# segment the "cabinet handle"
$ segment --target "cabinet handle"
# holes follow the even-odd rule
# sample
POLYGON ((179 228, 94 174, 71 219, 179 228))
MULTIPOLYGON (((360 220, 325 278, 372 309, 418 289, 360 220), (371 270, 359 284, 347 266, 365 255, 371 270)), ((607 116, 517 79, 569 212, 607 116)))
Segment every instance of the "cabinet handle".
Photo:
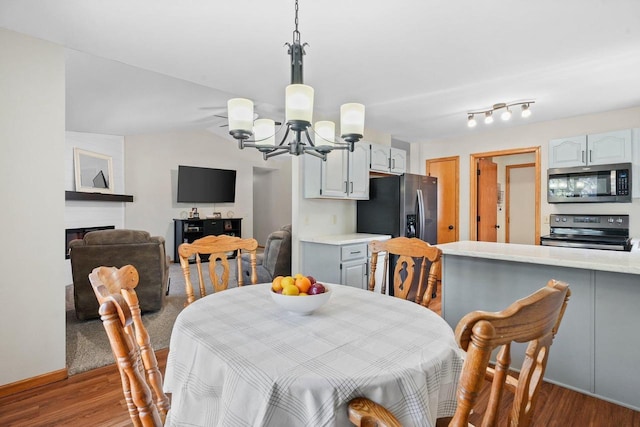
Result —
POLYGON ((581 160, 584 164, 585 160, 585 153, 583 149, 581 152, 581 160))
POLYGON ((352 255, 356 254, 360 254, 362 252, 360 251, 351 251, 350 254, 352 255))
POLYGON ((353 183, 351 180, 350 185, 350 189, 351 187, 350 192, 351 193, 353 193, 353 183))
POLYGON ((589 150, 589 163, 593 162, 592 161, 592 150, 589 150))
POLYGON ((395 159, 393 159, 392 162, 392 169, 395 169, 395 159))
POLYGON ((345 193, 348 193, 348 181, 344 181, 345 185, 345 193))

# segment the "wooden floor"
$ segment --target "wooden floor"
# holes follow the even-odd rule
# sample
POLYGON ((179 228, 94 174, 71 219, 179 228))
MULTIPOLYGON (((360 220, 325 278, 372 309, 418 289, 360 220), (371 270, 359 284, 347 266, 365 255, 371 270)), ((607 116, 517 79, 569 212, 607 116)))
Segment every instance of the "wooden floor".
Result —
MULTIPOLYGON (((119 374, 115 364, 73 376, 62 381, 2 398, 0 398, 0 426, 66 426, 127 426, 131 425, 122 394, 119 374)), ((611 403, 544 382, 536 411, 534 426, 539 427, 559 426, 604 427, 640 427, 640 413, 611 403)), ((163 373, 166 363, 167 349, 157 351, 158 362, 163 373)), ((431 308, 439 312, 440 300, 433 300, 431 308)), ((479 399, 488 400, 488 394, 485 390, 479 399)), ((506 425, 506 413, 504 415, 500 425, 506 425)), ((471 419, 477 424, 477 420, 471 419)))

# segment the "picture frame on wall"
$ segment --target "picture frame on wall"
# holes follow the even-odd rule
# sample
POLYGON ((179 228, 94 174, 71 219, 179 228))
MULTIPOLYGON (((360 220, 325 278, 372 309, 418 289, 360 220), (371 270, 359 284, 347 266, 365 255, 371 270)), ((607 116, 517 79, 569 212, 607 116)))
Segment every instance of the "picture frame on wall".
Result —
POLYGON ((104 193, 110 194, 114 192, 112 157, 74 147, 74 163, 75 183, 76 191, 81 192, 104 193))

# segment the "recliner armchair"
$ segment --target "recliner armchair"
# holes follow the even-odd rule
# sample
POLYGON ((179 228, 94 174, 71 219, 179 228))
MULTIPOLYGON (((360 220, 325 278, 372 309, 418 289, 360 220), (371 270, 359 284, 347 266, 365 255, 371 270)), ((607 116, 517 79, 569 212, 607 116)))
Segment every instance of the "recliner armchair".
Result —
POLYGON ((142 312, 158 311, 162 307, 169 280, 169 267, 170 261, 166 255, 164 238, 159 236, 152 237, 147 231, 117 229, 88 232, 82 239, 72 240, 69 244, 69 249, 72 271, 74 290, 74 298, 76 317, 81 320, 100 318, 98 311, 99 306, 88 278, 93 269, 99 266, 113 266, 118 268, 129 264, 134 266, 138 271, 140 280, 136 291, 138 295, 142 312))
MULTIPOLYGON (((264 253, 257 255, 257 267, 258 283, 262 283, 271 282, 274 277, 291 275, 291 225, 285 225, 279 230, 273 232, 269 235, 265 244, 264 253)), ((242 273, 246 279, 250 277, 250 266, 248 254, 242 254, 242 273)))

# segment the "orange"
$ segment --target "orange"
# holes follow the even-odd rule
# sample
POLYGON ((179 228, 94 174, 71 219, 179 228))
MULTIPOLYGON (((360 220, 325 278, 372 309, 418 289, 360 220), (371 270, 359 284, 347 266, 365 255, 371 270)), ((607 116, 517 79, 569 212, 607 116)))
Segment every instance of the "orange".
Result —
POLYGON ((307 277, 301 276, 301 277, 295 279, 295 285, 299 290, 299 291, 306 294, 311 286, 311 282, 307 277))
POLYGON ((295 280, 296 279, 303 277, 303 274, 299 273, 298 273, 293 276, 295 280))
POLYGON ((278 292, 282 290, 283 289, 282 284, 282 279, 285 277, 281 276, 278 276, 274 278, 272 282, 272 290, 276 292, 278 292))
POLYGON ((294 285, 285 285, 283 286, 282 295, 296 296, 299 295, 299 291, 297 287, 294 285))

